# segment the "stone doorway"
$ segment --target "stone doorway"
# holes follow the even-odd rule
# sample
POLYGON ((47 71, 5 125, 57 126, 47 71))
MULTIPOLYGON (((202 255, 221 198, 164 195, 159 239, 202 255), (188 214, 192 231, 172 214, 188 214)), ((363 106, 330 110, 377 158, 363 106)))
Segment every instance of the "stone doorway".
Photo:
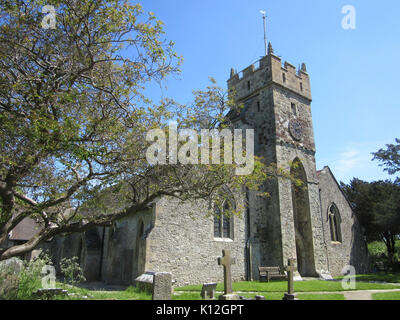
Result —
POLYGON ((297 158, 293 161, 293 165, 291 169, 291 173, 295 178, 300 180, 303 183, 299 186, 292 182, 291 189, 292 193, 293 211, 295 234, 296 250, 298 269, 301 276, 307 276, 311 277, 316 275, 315 268, 311 221, 309 198, 309 195, 307 185, 307 177, 303 166, 300 160, 297 158))

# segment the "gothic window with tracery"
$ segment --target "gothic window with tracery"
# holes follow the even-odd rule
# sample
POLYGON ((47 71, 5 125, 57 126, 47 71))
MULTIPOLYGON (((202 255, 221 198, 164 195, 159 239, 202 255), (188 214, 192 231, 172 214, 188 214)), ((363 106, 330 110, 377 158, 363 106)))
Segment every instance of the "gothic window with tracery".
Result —
POLYGON ((329 225, 330 226, 331 240, 333 242, 342 242, 341 231, 341 226, 340 228, 341 220, 339 211, 334 203, 329 207, 328 213, 329 225))
POLYGON ((227 215, 228 212, 233 209, 233 204, 229 201, 225 201, 223 204, 222 209, 222 213, 218 206, 215 206, 214 211, 215 211, 214 216, 214 238, 222 238, 233 239, 233 217, 227 215))

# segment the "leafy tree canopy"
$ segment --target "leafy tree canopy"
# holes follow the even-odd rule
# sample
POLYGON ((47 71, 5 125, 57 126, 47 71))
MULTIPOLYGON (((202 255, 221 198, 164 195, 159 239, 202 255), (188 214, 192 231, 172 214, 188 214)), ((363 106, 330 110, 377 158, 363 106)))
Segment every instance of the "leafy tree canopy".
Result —
POLYGON ((213 82, 204 91, 194 91, 193 103, 182 105, 169 98, 154 104, 146 95, 146 85, 152 81, 161 82, 168 76, 178 73, 182 59, 174 51, 174 44, 164 38, 163 23, 155 18, 153 13, 145 14, 139 4, 132 4, 126 0, 47 0, 18 0, 14 1, 0 1, 0 128, 0 244, 6 240, 10 231, 27 216, 42 224, 42 229, 26 243, 0 251, 0 260, 32 250, 38 244, 57 235, 84 231, 95 226, 108 225, 118 219, 145 209, 158 197, 171 196, 184 200, 199 199, 219 204, 228 196, 222 187, 229 187, 234 195, 244 187, 256 190, 266 179, 285 174, 273 166, 267 167, 256 158, 253 174, 238 177, 235 173, 235 165, 185 165, 181 164, 149 165, 145 155, 149 144, 146 140, 146 135, 150 129, 160 128, 167 133, 169 119, 176 121, 179 129, 186 128, 194 129, 233 128, 225 116, 228 110, 236 108, 233 94, 228 94, 213 82), (55 6, 56 28, 43 28, 41 23, 45 15, 42 11, 44 5, 55 6))
MULTIPOLYGON (((373 160, 377 160, 381 162, 381 166, 384 166, 384 170, 388 172, 390 175, 394 175, 400 172, 400 139, 395 138, 395 144, 388 144, 386 145, 386 149, 381 149, 379 150, 375 153, 373 153, 374 157, 373 160)), ((398 176, 397 181, 399 181, 400 183, 400 178, 398 176)))
POLYGON ((347 185, 341 182, 341 186, 352 205, 355 213, 359 220, 361 225, 365 228, 368 242, 379 240, 384 241, 388 250, 389 258, 392 259, 395 252, 395 241, 400 232, 400 185, 389 181, 366 182, 355 178, 347 185))

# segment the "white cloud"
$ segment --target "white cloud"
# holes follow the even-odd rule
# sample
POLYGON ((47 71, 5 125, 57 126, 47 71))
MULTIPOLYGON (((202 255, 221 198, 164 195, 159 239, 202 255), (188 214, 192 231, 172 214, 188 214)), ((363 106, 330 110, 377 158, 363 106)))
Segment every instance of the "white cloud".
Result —
POLYGON ((349 173, 356 168, 359 168, 366 165, 366 161, 370 161, 371 156, 366 157, 366 155, 362 153, 359 149, 354 148, 350 148, 345 151, 339 154, 339 158, 336 166, 338 170, 338 174, 343 175, 345 175, 349 173))
POLYGON ((350 143, 344 147, 342 151, 337 154, 331 154, 330 159, 326 164, 331 168, 338 181, 349 182, 354 177, 368 181, 381 180, 393 178, 388 175, 384 172, 382 167, 380 167, 378 161, 372 161, 373 156, 371 153, 377 150, 380 144, 372 142, 361 143, 350 143))

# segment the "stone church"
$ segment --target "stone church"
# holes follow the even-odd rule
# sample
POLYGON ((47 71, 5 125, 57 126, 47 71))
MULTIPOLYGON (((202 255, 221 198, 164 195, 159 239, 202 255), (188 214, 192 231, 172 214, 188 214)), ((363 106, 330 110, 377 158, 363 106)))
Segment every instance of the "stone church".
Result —
MULTIPOLYGON (((353 265, 358 273, 367 271, 367 247, 358 221, 328 166, 317 171, 315 160, 315 148, 311 108, 311 96, 310 79, 304 63, 299 70, 287 62, 283 63, 274 53, 271 44, 267 55, 261 58, 257 66, 251 65, 238 74, 232 69, 227 89, 235 89, 238 103, 243 103, 244 107, 239 115, 232 112, 228 114, 237 128, 255 128, 255 154, 265 158, 267 162, 286 167, 308 187, 297 187, 287 180, 279 179, 267 181, 265 188, 271 197, 259 197, 251 191, 242 196, 249 204, 241 217, 223 218, 206 217, 206 203, 180 203, 170 198, 161 198, 144 212, 117 222, 112 227, 98 228, 81 235, 74 235, 57 239, 51 250, 58 259, 64 256, 78 256, 88 281, 99 280, 116 284, 133 284, 135 279, 146 271, 170 272, 176 285, 195 284, 223 280, 223 268, 217 264, 217 258, 222 255, 222 249, 229 249, 236 262, 232 267, 232 276, 235 281, 259 279, 258 266, 285 266, 289 258, 296 258, 299 277, 318 277, 322 274, 339 275, 344 266, 353 265), (291 170, 289 162, 297 163, 291 170)), ((225 203, 220 211, 238 205, 233 201, 225 203)))

